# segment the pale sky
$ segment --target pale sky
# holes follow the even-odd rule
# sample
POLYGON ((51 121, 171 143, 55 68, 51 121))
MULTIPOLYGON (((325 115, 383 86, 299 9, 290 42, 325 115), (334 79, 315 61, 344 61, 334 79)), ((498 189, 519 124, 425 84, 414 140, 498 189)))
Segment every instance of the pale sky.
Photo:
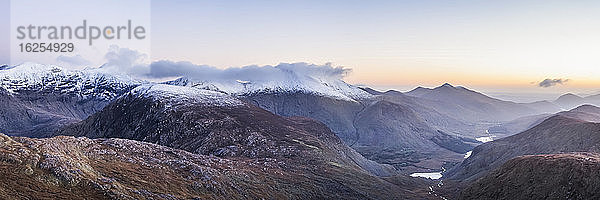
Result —
POLYGON ((349 82, 386 87, 409 87, 420 85, 435 86, 445 82, 482 88, 525 88, 542 93, 560 90, 600 90, 600 1, 520 1, 465 1, 453 2, 431 1, 295 1, 231 1, 227 2, 189 1, 168 2, 154 1, 152 6, 153 36, 153 57, 159 59, 182 60, 222 67, 256 64, 261 65, 300 61, 315 63, 329 62, 352 68, 354 72, 345 79, 349 82), (565 85, 542 89, 532 84, 547 78, 571 79, 565 85))
MULTIPOLYGON (((404 90, 418 86, 435 86, 447 82, 489 92, 562 93, 566 92, 585 93, 600 92, 600 5, 600 1, 553 1, 549 0, 529 1, 429 1, 425 0, 405 1, 294 1, 152 1, 151 10, 151 60, 189 61, 196 64, 224 67, 252 65, 273 65, 283 62, 305 62, 319 64, 331 62, 354 70, 345 80, 350 83, 367 85, 382 89, 393 88, 404 90), (570 80, 563 84, 546 88, 537 87, 537 83, 547 78, 570 80)), ((126 12, 110 14, 127 16, 126 12)))

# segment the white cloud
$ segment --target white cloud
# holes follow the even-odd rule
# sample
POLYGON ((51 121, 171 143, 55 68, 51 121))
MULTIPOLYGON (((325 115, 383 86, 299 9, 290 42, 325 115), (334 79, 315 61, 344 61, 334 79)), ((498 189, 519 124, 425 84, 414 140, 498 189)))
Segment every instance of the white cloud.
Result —
POLYGON ((101 68, 112 71, 114 71, 136 76, 146 73, 148 65, 143 63, 148 59, 147 55, 131 49, 125 48, 120 48, 116 45, 112 45, 107 52, 104 57, 107 62, 101 66, 101 68))
POLYGON ((79 55, 69 56, 59 55, 56 59, 58 62, 66 64, 70 66, 77 67, 90 65, 91 63, 90 61, 84 58, 81 55, 77 54, 79 55))
POLYGON ((258 66, 254 65, 241 67, 235 67, 223 69, 205 65, 197 65, 187 62, 158 61, 152 63, 149 67, 149 73, 144 75, 153 78, 159 78, 185 76, 192 79, 201 80, 250 80, 254 81, 269 80, 283 80, 291 78, 290 76, 308 76, 319 79, 341 79, 348 74, 351 70, 343 67, 334 67, 330 62, 323 65, 318 65, 306 63, 282 63, 275 66, 258 66))
POLYGON ((336 80, 341 79, 349 73, 351 69, 339 66, 334 66, 330 63, 320 65, 305 63, 282 63, 275 66, 268 65, 264 66, 253 65, 240 67, 234 67, 222 69, 206 65, 198 65, 188 62, 176 62, 165 60, 153 62, 148 65, 141 62, 145 59, 145 55, 133 50, 113 46, 109 52, 105 57, 107 61, 102 67, 131 75, 135 77, 141 77, 151 79, 162 79, 178 77, 185 77, 196 80, 224 80, 267 81, 279 81, 296 78, 291 76, 301 76, 327 80, 336 80))

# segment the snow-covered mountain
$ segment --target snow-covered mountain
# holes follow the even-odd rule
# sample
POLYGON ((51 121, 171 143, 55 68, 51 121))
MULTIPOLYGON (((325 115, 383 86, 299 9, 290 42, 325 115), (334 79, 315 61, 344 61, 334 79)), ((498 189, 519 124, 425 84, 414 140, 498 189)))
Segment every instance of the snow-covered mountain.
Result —
POLYGON ((168 103, 169 105, 176 104, 180 104, 183 102, 212 106, 240 106, 244 104, 242 101, 230 95, 225 94, 209 90, 200 89, 162 84, 147 84, 134 88, 130 94, 141 98, 150 98, 156 101, 160 101, 164 103, 168 103))
POLYGON ((10 135, 15 135, 35 137, 43 137, 50 134, 62 126, 79 121, 100 110, 114 99, 143 83, 143 81, 134 80, 126 76, 112 74, 101 69, 70 70, 57 66, 28 63, 15 66, 8 66, 0 68, 0 112, 2 116, 0 120, 0 132, 10 135))
POLYGON ((0 88, 2 88, 11 94, 17 94, 34 91, 37 92, 79 96, 81 99, 98 98, 104 100, 112 100, 125 92, 142 83, 143 81, 135 80, 127 76, 110 73, 102 69, 69 70, 55 65, 47 65, 32 63, 25 63, 17 66, 0 68, 0 88))
POLYGON ((216 80, 200 80, 184 77, 171 81, 165 82, 165 84, 184 86, 216 91, 239 96, 246 96, 261 93, 271 94, 274 93, 297 93, 314 94, 320 96, 329 97, 340 100, 351 101, 358 101, 358 100, 372 97, 372 95, 357 87, 349 84, 340 79, 312 74, 304 74, 291 70, 282 70, 284 74, 285 78, 278 78, 272 79, 261 77, 241 79, 240 77, 233 77, 216 80))
POLYGON ((124 138, 150 142, 181 149, 194 153, 224 157, 272 158, 302 156, 298 161, 313 160, 312 153, 317 152, 316 158, 326 157, 329 161, 334 161, 341 156, 345 163, 355 165, 374 174, 387 176, 395 174, 392 166, 382 165, 367 160, 346 145, 326 126, 312 119, 295 117, 288 118, 276 115, 265 110, 241 101, 232 96, 216 92, 188 87, 157 84, 140 86, 120 97, 95 114, 84 120, 66 127, 55 133, 59 135, 85 136, 91 138, 109 137, 124 138))

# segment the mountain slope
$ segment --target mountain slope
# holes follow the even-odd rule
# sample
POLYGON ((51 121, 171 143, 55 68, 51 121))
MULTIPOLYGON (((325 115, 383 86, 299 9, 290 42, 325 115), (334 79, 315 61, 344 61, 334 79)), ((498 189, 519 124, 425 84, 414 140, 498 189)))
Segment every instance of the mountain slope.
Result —
MULTIPOLYGON (((297 73, 293 69, 285 72, 287 79, 278 79, 274 82, 259 78, 241 81, 242 76, 234 78, 230 77, 223 80, 194 80, 190 78, 180 78, 176 80, 167 82, 165 84, 184 86, 215 91, 236 96, 241 99, 278 115, 285 116, 301 116, 315 119, 325 124, 339 137, 347 144, 378 162, 392 164, 403 171, 408 167, 415 171, 415 167, 427 170, 439 170, 444 163, 461 161, 462 154, 472 148, 473 144, 462 140, 458 135, 457 127, 464 123, 448 118, 439 113, 428 114, 435 111, 421 106, 416 110, 400 101, 392 104, 402 108, 394 111, 413 113, 414 117, 384 119, 380 116, 367 116, 360 113, 369 113, 374 114, 374 112, 365 112, 371 109, 378 110, 380 106, 389 105, 384 103, 389 101, 383 98, 378 98, 366 90, 347 84, 337 77, 322 77, 297 73), (384 126, 391 127, 383 132, 365 126, 384 126), (410 123, 421 123, 424 128, 411 130, 410 123), (382 146, 376 140, 392 141, 382 146), (375 154, 393 154, 393 156, 380 157, 375 154), (397 140, 402 137, 410 138, 410 141, 397 140), (393 127, 386 124, 400 124, 403 126, 393 127), (447 154, 450 159, 439 159, 447 154), (447 124, 458 124, 448 128, 447 124), (436 160, 430 162, 420 160, 436 160), (414 162, 422 162, 418 166, 414 162), (366 138, 374 139, 367 142, 366 138), (435 115, 434 119, 428 118, 435 115), (422 143, 425 147, 418 146, 422 143), (424 148, 427 152, 421 152, 424 148), (442 153, 431 153, 438 151, 442 153)), ((403 93, 388 91, 383 95, 392 97, 403 98, 403 93)))
POLYGON ((141 83, 126 77, 113 75, 100 69, 76 70, 68 70, 57 66, 26 63, 16 66, 3 68, 0 72, 0 112, 2 116, 0 120, 0 131, 8 134, 35 137, 43 137, 48 135, 64 125, 79 121, 100 110, 111 101, 133 88, 141 83))
POLYGON ((256 159, 263 158, 290 159, 294 161, 311 162, 327 165, 334 163, 345 166, 351 166, 358 170, 365 169, 374 174, 387 176, 393 174, 393 168, 367 160, 348 147, 325 126, 315 121, 304 118, 284 118, 243 102, 233 97, 216 92, 191 88, 158 84, 141 86, 133 90, 82 122, 74 124, 58 132, 59 135, 85 136, 92 138, 117 137, 149 142, 181 149, 198 154, 219 156, 224 158, 241 157, 256 159))
POLYGON ((100 112, 92 115, 89 119, 66 128, 60 133, 65 135, 84 136, 92 138, 112 137, 125 138, 156 143, 183 149, 191 152, 208 155, 259 157, 271 157, 279 155, 289 155, 297 153, 295 149, 278 149, 278 147, 298 143, 292 140, 301 138, 287 138, 286 133, 295 132, 306 134, 287 127, 292 125, 293 121, 276 116, 259 108, 246 105, 241 101, 231 96, 212 91, 159 84, 140 86, 108 106, 100 112), (277 126, 273 124, 282 124, 277 126))
POLYGON ((569 93, 567 94, 562 95, 553 102, 565 109, 571 109, 576 107, 579 105, 584 103, 585 102, 584 98, 574 94, 569 93))
POLYGON ((367 87, 359 87, 359 88, 368 93, 372 95, 381 95, 385 93, 383 92, 381 92, 371 88, 367 87))
POLYGON ((397 169, 408 172, 438 170, 446 163, 458 162, 463 158, 462 154, 471 149, 476 141, 466 141, 456 133, 460 132, 456 127, 469 127, 469 125, 458 121, 416 103, 413 98, 400 94, 381 95, 359 101, 347 101, 309 94, 299 93, 284 93, 282 94, 255 94, 239 97, 247 102, 254 104, 273 113, 283 116, 302 116, 312 118, 324 123, 346 143, 366 157, 381 163, 393 164, 397 169))
POLYGON ((555 114, 540 114, 536 115, 521 117, 516 119, 508 122, 504 122, 492 127, 488 128, 488 132, 493 135, 501 138, 513 135, 524 131, 534 127, 542 122, 555 114))
POLYGON ((506 121, 529 115, 539 114, 539 111, 524 105, 492 98, 478 92, 473 91, 463 87, 455 87, 447 83, 432 89, 419 87, 404 94, 411 96, 429 100, 433 102, 423 102, 443 113, 458 119, 462 119, 475 122, 480 121, 506 121))
POLYGON ((228 159, 190 153, 185 151, 143 142, 121 139, 95 139, 67 137, 62 136, 42 139, 20 138, 11 138, 0 133, 0 199, 272 199, 404 199, 427 198, 423 192, 416 193, 360 172, 348 170, 345 165, 329 166, 325 170, 319 166, 305 166, 287 165, 280 159, 228 159))
POLYGON ((464 153, 470 150, 475 145, 476 141, 464 138, 444 132, 431 125, 439 122, 432 122, 436 117, 424 116, 425 112, 419 112, 418 108, 412 107, 406 104, 399 104, 394 102, 394 98, 388 97, 381 97, 376 101, 369 103, 364 110, 357 115, 355 122, 355 126, 359 134, 357 139, 352 145, 352 147, 369 159, 380 162, 394 165, 397 169, 411 171, 436 171, 446 164, 461 161, 464 153))
POLYGON ((372 95, 356 87, 345 82, 341 78, 343 76, 338 68, 329 68, 332 66, 318 66, 305 63, 295 63, 289 64, 283 63, 276 66, 255 67, 254 70, 262 70, 264 74, 268 74, 268 76, 258 76, 244 73, 241 69, 231 69, 231 73, 226 75, 220 74, 210 77, 205 76, 199 77, 182 77, 176 80, 166 82, 165 84, 191 87, 222 92, 228 94, 245 96, 258 93, 265 94, 275 94, 296 93, 313 94, 319 96, 328 97, 340 100, 353 101, 371 97, 372 95))
POLYGON ((308 117, 319 121, 325 124, 341 139, 349 145, 355 142, 358 134, 354 124, 356 115, 364 109, 364 105, 359 102, 351 101, 347 101, 310 94, 300 93, 263 94, 259 93, 246 96, 240 96, 239 98, 249 103, 278 115, 287 117, 298 116, 308 117))
POLYGON ((518 157, 508 161, 499 168, 481 179, 477 181, 463 191, 459 199, 600 199, 600 155, 591 153, 573 153, 567 154, 531 155, 518 157))
POLYGON ((537 102, 525 103, 521 103, 521 105, 524 105, 528 107, 536 110, 540 113, 546 113, 544 114, 553 113, 559 112, 565 110, 558 105, 552 102, 548 101, 535 101, 537 102))
POLYGON ((473 149, 472 155, 456 167, 448 171, 447 176, 450 180, 469 181, 473 181, 487 174, 488 172, 497 168, 510 159, 524 155, 547 154, 569 152, 600 152, 600 124, 584 120, 587 118, 578 118, 582 116, 586 117, 599 115, 597 107, 589 106, 583 106, 571 111, 560 113, 547 119, 533 128, 518 134, 483 144, 473 149))

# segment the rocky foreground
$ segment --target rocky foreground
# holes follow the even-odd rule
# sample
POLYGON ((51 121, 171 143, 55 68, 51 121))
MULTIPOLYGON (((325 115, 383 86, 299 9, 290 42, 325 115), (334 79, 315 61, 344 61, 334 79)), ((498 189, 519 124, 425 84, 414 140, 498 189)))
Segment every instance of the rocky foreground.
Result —
POLYGON ((295 166, 287 161, 278 159, 227 159, 197 154, 149 143, 123 139, 93 139, 62 136, 44 139, 36 139, 17 137, 12 138, 0 133, 0 199, 263 199, 422 199, 423 195, 408 191, 406 188, 391 183, 402 184, 402 180, 391 178, 389 182, 366 174, 341 164, 331 163, 327 166, 295 166))

